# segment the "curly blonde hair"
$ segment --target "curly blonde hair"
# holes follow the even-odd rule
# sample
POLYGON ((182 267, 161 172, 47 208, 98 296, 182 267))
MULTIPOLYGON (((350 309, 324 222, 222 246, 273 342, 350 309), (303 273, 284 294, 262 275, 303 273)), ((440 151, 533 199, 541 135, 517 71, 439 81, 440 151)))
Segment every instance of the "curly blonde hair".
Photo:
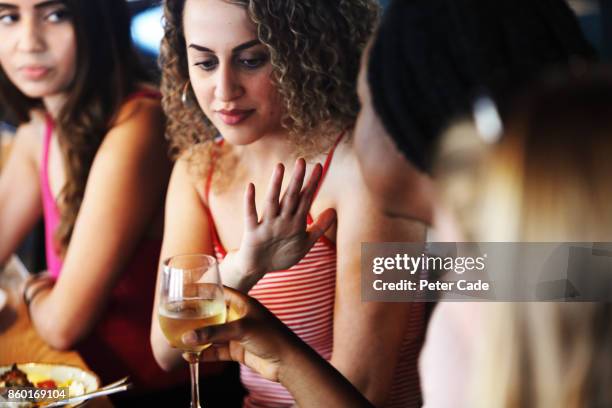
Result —
MULTIPOLYGON (((335 135, 355 122, 359 107, 356 91, 356 83, 361 53, 378 20, 379 6, 375 0, 221 0, 244 7, 256 27, 259 39, 268 49, 273 70, 272 78, 284 103, 284 115, 282 122, 300 154, 309 157, 319 154, 327 148, 335 135)), ((180 156, 187 152, 191 162, 196 152, 199 159, 202 153, 209 156, 219 148, 213 141, 218 132, 196 103, 182 103, 183 90, 189 81, 185 39, 183 34, 182 19, 185 0, 165 0, 164 5, 165 33, 161 47, 161 54, 163 106, 168 118, 167 133, 174 157, 180 156)), ((191 101, 195 100, 189 85, 188 90, 191 101)))

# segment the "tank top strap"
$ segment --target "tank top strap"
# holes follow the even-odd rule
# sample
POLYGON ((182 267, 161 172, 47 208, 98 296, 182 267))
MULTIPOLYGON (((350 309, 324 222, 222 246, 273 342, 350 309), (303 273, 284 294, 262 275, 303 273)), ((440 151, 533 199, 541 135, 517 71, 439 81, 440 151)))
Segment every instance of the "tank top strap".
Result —
POLYGON ((52 134, 55 126, 53 118, 47 113, 45 115, 45 124, 42 155, 41 170, 42 181, 44 184, 44 190, 47 190, 49 186, 48 171, 48 166, 49 156, 52 134))
MULTIPOLYGON (((343 138, 347 131, 345 130, 338 136, 332 147, 328 153, 325 161, 323 166, 321 178, 319 182, 312 201, 316 199, 329 169, 336 149, 339 144, 343 138)), ((313 219, 309 211, 307 215, 307 224, 309 225, 313 223, 313 219)), ((321 238, 326 239, 325 236, 321 238)))
MULTIPOLYGON (((206 177, 205 192, 204 191, 206 203, 204 203, 204 207, 207 217, 209 223, 209 227, 211 232, 211 238, 213 243, 221 254, 222 258, 226 256, 226 251, 220 240, 216 227, 212 213, 209 206, 209 199, 211 186, 217 158, 217 155, 213 153, 210 166, 208 173, 206 177)), ((217 142, 221 147, 223 144, 225 140, 221 139, 217 142)))
POLYGON ((341 132, 334 143, 332 147, 328 153, 326 159, 324 163, 320 180, 316 191, 313 197, 313 202, 317 196, 321 187, 322 186, 331 164, 335 151, 337 147, 340 143, 346 133, 346 129, 345 131, 341 132))

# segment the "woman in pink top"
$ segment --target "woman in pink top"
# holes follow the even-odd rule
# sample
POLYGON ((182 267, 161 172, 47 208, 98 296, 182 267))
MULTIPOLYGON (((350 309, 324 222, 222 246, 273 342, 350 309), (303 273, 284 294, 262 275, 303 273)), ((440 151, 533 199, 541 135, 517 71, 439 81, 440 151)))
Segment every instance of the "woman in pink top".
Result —
MULTIPOLYGON (((162 257, 191 252, 215 254, 220 261, 223 283, 255 297, 352 382, 376 406, 416 406, 419 400, 416 372, 416 352, 423 333, 423 308, 415 305, 361 302, 361 241, 424 240, 424 224, 417 221, 397 221, 375 208, 360 171, 352 142, 352 131, 359 107, 355 87, 361 51, 373 29, 378 10, 375 0, 300 0, 274 1, 170 0, 165 2, 166 33, 162 48, 164 106, 169 119, 169 135, 179 158, 173 171, 168 194, 162 257), (283 183, 284 170, 293 174, 292 181, 283 183), (306 173, 312 174, 302 190, 306 173), (224 142, 214 141, 220 132, 224 142)), ((285 388, 243 366, 240 374, 249 394, 245 406, 291 406, 294 400, 285 388)), ((171 349, 154 318, 151 337, 156 358, 165 369, 184 363, 177 350, 171 349)))
POLYGON ((170 380, 156 366, 147 339, 156 263, 161 246, 163 198, 170 171, 164 140, 164 123, 159 94, 147 85, 148 76, 141 70, 131 45, 128 9, 124 0, 69 0, 65 1, 7 0, 0 5, 0 98, 4 108, 11 110, 20 123, 11 157, 0 178, 0 263, 5 262, 40 216, 45 219, 48 274, 39 275, 27 283, 24 295, 33 324, 42 339, 56 349, 79 349, 89 366, 105 381, 129 373, 139 387, 154 387, 170 380))

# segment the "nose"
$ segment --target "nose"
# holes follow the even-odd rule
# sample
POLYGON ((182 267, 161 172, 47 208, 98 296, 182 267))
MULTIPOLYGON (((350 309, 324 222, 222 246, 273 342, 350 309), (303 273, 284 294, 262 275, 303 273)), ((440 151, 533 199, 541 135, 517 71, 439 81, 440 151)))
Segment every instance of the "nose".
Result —
POLYGON ((25 52, 43 52, 46 48, 46 43, 44 39, 44 34, 41 27, 38 26, 33 18, 24 16, 21 21, 21 29, 19 33, 18 45, 18 50, 25 52))
POLYGON ((217 100, 226 102, 234 100, 244 94, 244 89, 241 83, 238 75, 231 66, 231 64, 221 64, 216 72, 215 85, 215 90, 214 95, 217 100))

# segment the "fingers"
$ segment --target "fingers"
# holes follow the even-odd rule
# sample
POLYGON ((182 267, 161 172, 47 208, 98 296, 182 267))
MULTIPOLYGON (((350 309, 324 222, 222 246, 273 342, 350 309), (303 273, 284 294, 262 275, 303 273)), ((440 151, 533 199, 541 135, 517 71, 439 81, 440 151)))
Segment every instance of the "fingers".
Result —
POLYGON ((297 211, 298 214, 302 214, 304 215, 308 213, 312 204, 313 199, 319 185, 320 180, 322 175, 322 168, 321 164, 317 163, 313 169, 310 177, 300 196, 300 200, 299 205, 297 211))
POLYGON ((318 239, 322 237, 327 230, 333 225, 336 220, 336 213, 333 209, 329 208, 324 211, 317 217, 316 221, 307 228, 308 239, 312 246, 318 239))
MULTIPOLYGON (((306 173, 306 163, 304 159, 300 157, 296 162, 291 181, 279 204, 279 199, 281 192, 283 181, 285 168, 281 163, 277 164, 271 177, 266 196, 266 207, 264 211, 264 219, 272 219, 280 215, 288 217, 297 214, 302 215, 308 213, 322 176, 322 167, 319 163, 315 165, 307 183, 302 190, 306 173)), ((245 215, 247 228, 255 228, 259 223, 256 207, 255 198, 255 187, 250 183, 245 194, 245 215)))
POLYGON ((305 159, 301 158, 296 161, 292 179, 281 201, 281 215, 290 216, 294 214, 299 203, 300 195, 306 171, 306 164, 305 159))
POLYGON ((233 341, 225 344, 214 344, 210 347, 204 350, 203 351, 200 356, 200 361, 234 361, 245 364, 245 349, 237 342, 233 341))
POLYGON ((258 224, 258 218, 255 200, 255 188, 253 183, 249 183, 245 192, 244 206, 245 222, 245 227, 248 229, 254 229, 258 224))
POLYGON ((232 288, 224 287, 224 293, 225 301, 229 309, 228 311, 227 322, 230 322, 241 318, 245 316, 249 307, 249 301, 248 296, 232 288))
POLYGON ((229 350, 228 344, 222 344, 218 345, 213 345, 207 349, 203 350, 200 356, 200 361, 231 361, 232 359, 229 350))
POLYGON ((245 319, 239 319, 231 322, 219 325, 208 326, 184 333, 181 338, 184 343, 189 346, 193 346, 212 343, 226 343, 232 340, 240 341, 245 334, 245 319))
POLYGON ((277 216, 279 211, 279 200, 284 174, 284 166, 279 163, 275 168, 271 178, 266 197, 266 208, 264 213, 264 217, 268 218, 272 218, 277 216))

